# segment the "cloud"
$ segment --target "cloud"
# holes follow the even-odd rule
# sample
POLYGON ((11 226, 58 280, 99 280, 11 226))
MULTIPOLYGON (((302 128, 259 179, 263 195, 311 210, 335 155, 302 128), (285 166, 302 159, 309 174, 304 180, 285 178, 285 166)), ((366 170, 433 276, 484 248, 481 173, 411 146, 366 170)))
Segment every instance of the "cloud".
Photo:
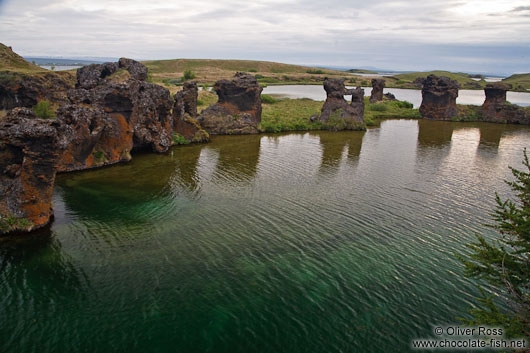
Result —
MULTIPOLYGON (((456 70, 472 65, 459 59, 460 52, 448 53, 453 48, 475 48, 474 58, 479 56, 480 48, 491 48, 503 55, 496 55, 498 60, 519 71, 530 71, 528 56, 530 22, 520 16, 529 8, 524 1, 470 0, 446 0, 372 1, 260 0, 251 2, 239 0, 181 0, 174 2, 162 0, 26 0, 0 0, 0 23, 3 41, 24 55, 98 56, 127 56, 143 59, 188 57, 259 59, 307 64, 318 64, 358 66, 376 61, 387 68, 404 68, 415 62, 418 66, 430 66, 450 69, 452 56, 456 70), (505 49, 507 45, 525 57, 520 64, 515 64, 505 49), (436 51, 444 49, 444 57, 438 59, 427 50, 436 51), (411 55, 429 57, 428 63, 422 60, 411 55)), ((475 65, 486 68, 493 64, 479 61, 475 65)))

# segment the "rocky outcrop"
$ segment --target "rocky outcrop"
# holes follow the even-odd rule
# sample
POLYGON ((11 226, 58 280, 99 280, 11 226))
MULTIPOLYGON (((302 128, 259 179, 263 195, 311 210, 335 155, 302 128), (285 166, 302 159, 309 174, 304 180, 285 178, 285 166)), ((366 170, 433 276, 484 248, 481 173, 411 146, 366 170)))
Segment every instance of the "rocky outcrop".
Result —
POLYGON ((391 94, 393 93, 388 92, 383 95, 384 96, 384 100, 395 101, 397 100, 395 96, 395 95, 391 94))
POLYGON ((39 72, 30 74, 4 71, 0 73, 0 110, 9 110, 18 107, 32 107, 42 100, 47 100, 58 105, 67 102, 66 93, 69 89, 73 88, 73 76, 69 73, 60 74, 39 72))
POLYGON ((332 79, 326 78, 324 82, 324 86, 327 96, 326 100, 322 108, 320 117, 318 118, 323 124, 326 129, 336 130, 351 129, 356 130, 364 128, 364 90, 359 87, 355 89, 346 89, 343 79, 332 79), (344 95, 353 95, 351 105, 344 99, 344 95))
POLYGON ((458 96, 458 89, 459 87, 457 82, 447 77, 440 77, 433 75, 429 75, 424 81, 422 91, 422 102, 419 111, 423 118, 434 120, 450 120, 458 114, 456 103, 456 99, 458 96))
POLYGON ((383 79, 372 79, 372 89, 370 99, 370 103, 374 103, 383 100, 383 91, 385 84, 385 80, 383 79))
POLYGON ((0 122, 0 234, 21 231, 30 231, 42 227, 48 223, 52 214, 51 202, 56 171, 55 165, 60 153, 60 147, 58 143, 57 122, 51 120, 37 119, 31 110, 26 108, 14 108, 8 115, 4 121, 0 122))
POLYGON ((520 107, 515 105, 509 104, 506 100, 506 92, 511 89, 511 85, 506 84, 499 82, 495 83, 486 84, 485 93, 486 97, 480 112, 484 121, 499 123, 530 124, 530 114, 520 107))
POLYGON ((127 71, 130 77, 136 80, 143 81, 147 80, 147 68, 142 64, 134 60, 126 58, 120 58, 118 62, 110 62, 102 64, 93 64, 80 68, 77 72, 77 79, 76 88, 92 89, 99 85, 100 83, 108 81, 108 77, 116 73, 121 70, 127 71))
POLYGON ((130 160, 130 154, 133 149, 148 149, 155 152, 166 152, 173 143, 171 134, 173 129, 169 91, 161 86, 142 81, 147 76, 145 66, 133 60, 123 58, 117 63, 93 64, 78 70, 76 89, 67 92, 70 103, 60 108, 57 113, 61 138, 61 144, 64 148, 64 153, 58 164, 59 171, 67 171, 88 169, 130 160))
POLYGON ((196 82, 186 81, 183 86, 183 89, 174 95, 174 102, 172 114, 173 120, 174 141, 178 143, 201 142, 205 142, 209 140, 209 135, 200 125, 197 119, 197 104, 198 90, 196 82))
POLYGON ((219 98, 217 103, 207 108, 199 115, 198 120, 201 126, 210 134, 250 134, 259 132, 258 126, 261 121, 261 94, 262 88, 258 83, 254 76, 244 73, 237 73, 232 80, 220 80, 213 86, 219 98))

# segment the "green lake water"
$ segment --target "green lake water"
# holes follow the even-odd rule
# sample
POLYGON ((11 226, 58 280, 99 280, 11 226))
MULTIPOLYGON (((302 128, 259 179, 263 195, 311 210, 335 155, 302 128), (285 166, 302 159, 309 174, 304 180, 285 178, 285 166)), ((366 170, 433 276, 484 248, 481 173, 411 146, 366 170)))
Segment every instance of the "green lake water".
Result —
POLYGON ((388 120, 365 132, 325 132, 215 137, 210 144, 175 147, 168 155, 136 154, 132 162, 99 170, 59 175, 54 195, 55 220, 50 228, 28 237, 0 239, 0 352, 408 352, 413 338, 431 337, 434 325, 457 324, 478 294, 474 283, 462 277, 462 267, 452 254, 465 252, 464 244, 472 241, 476 231, 492 238, 495 233, 483 227, 494 205, 494 192, 509 195, 503 179, 511 177, 508 166, 521 167, 522 149, 530 146, 529 127, 406 120, 388 120))

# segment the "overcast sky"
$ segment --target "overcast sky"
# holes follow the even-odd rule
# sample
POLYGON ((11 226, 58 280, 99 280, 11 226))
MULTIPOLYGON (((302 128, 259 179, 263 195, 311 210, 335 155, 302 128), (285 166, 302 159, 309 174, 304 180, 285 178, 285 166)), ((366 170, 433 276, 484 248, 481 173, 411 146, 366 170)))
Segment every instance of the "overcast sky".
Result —
POLYGON ((403 1, 355 0, 144 0, 0 0, 0 41, 24 56, 71 56, 128 57, 140 59, 203 58, 252 59, 314 65, 330 65, 352 67, 373 67, 400 70, 420 70, 441 69, 472 72, 530 72, 530 1, 476 0, 407 0, 403 1))

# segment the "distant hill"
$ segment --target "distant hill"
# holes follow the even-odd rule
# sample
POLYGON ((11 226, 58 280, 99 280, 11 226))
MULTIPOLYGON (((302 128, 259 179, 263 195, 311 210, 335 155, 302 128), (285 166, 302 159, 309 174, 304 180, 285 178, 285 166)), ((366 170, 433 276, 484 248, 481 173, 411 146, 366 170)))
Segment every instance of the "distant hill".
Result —
POLYGON ((230 78, 237 72, 248 72, 257 76, 258 81, 264 84, 321 84, 325 77, 339 77, 351 79, 352 75, 343 71, 264 61, 240 60, 196 59, 175 59, 173 60, 165 60, 143 61, 149 70, 150 77, 153 82, 160 83, 167 85, 179 84, 179 80, 183 77, 184 71, 189 70, 195 75, 195 79, 201 83, 213 84, 217 80, 230 78))
POLYGON ((514 89, 523 90, 529 90, 530 88, 530 73, 526 73, 522 74, 515 74, 510 76, 503 80, 501 81, 503 82, 512 85, 514 89))
POLYGON ((92 64, 97 64, 105 62, 103 61, 88 60, 78 59, 74 59, 52 58, 30 57, 25 57, 23 58, 29 62, 33 62, 37 65, 41 65, 70 66, 82 66, 92 64))
POLYGON ((476 81, 471 78, 469 74, 465 73, 456 73, 445 71, 430 71, 426 72, 421 72, 405 73, 391 76, 398 81, 394 82, 398 85, 403 84, 411 84, 415 80, 421 77, 426 77, 431 74, 439 76, 445 76, 457 81, 462 89, 481 89, 486 85, 485 81, 476 81))

